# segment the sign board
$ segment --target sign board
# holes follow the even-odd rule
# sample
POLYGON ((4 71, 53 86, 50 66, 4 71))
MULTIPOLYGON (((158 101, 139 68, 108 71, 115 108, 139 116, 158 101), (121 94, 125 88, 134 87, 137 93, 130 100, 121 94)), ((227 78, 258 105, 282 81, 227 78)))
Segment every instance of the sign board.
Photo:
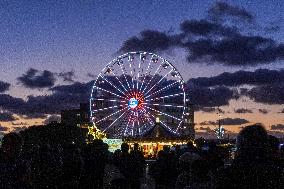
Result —
POLYGON ((108 144, 109 148, 110 153, 111 152, 115 152, 114 151, 121 148, 121 144, 123 143, 122 139, 103 139, 103 142, 107 144, 108 144))

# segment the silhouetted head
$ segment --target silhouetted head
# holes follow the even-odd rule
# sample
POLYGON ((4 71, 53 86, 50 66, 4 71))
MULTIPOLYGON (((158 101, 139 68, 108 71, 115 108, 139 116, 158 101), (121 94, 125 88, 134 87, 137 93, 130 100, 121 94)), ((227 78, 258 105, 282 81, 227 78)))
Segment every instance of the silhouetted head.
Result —
POLYGON ((179 159, 179 163, 181 170, 186 172, 190 172, 193 161, 194 162, 199 159, 200 159, 200 157, 197 153, 187 152, 182 155, 181 155, 179 159))
POLYGON ((166 145, 164 146, 163 147, 163 151, 167 153, 171 152, 170 151, 170 147, 166 145))
POLYGON ((267 132, 263 126, 259 124, 255 124, 255 125, 248 126, 246 127, 242 130, 237 138, 237 147, 238 151, 237 155, 241 156, 242 157, 253 158, 257 158, 262 157, 266 154, 267 150, 267 145, 268 137, 267 132))
POLYGON ((129 149, 129 145, 126 143, 122 143, 121 145, 121 149, 122 153, 128 153, 129 149))
POLYGON ((22 139, 19 134, 15 133, 11 133, 4 135, 4 136, 2 140, 2 145, 1 149, 3 153, 6 158, 13 159, 17 157, 20 153, 22 148, 22 139))
POLYGON ((134 143, 134 150, 138 151, 139 147, 139 144, 138 143, 134 143))

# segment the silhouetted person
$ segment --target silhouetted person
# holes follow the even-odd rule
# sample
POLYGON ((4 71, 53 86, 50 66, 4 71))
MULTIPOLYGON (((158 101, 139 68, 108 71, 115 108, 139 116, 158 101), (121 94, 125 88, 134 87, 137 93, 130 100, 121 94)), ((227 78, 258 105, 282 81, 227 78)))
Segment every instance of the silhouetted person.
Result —
POLYGON ((284 179, 283 180, 282 170, 276 165, 274 161, 271 161, 269 150, 268 136, 266 130, 260 125, 252 125, 244 128, 240 133, 237 139, 237 150, 236 157, 232 163, 232 166, 222 171, 218 178, 217 183, 217 188, 270 188, 282 188, 284 187, 283 183, 284 179))
POLYGON ((139 147, 138 143, 136 143, 134 144, 134 148, 130 153, 130 163, 129 167, 130 175, 130 187, 133 189, 139 189, 140 187, 140 180, 143 176, 144 170, 145 162, 143 154, 139 149, 139 147))
POLYGON ((102 140, 95 139, 92 143, 88 144, 84 152, 84 168, 85 172, 81 182, 82 186, 82 188, 94 188, 99 189, 103 188, 103 183, 104 171, 107 159, 108 152, 106 150, 106 146, 104 145, 102 140))
POLYGON ((177 166, 178 162, 176 160, 174 152, 170 152, 169 147, 165 146, 164 145, 163 150, 162 150, 158 152, 158 156, 156 161, 154 165, 153 174, 156 184, 156 188, 173 188, 175 183, 175 180, 177 176, 177 166))
POLYGON ((27 178, 28 176, 28 171, 23 163, 21 157, 20 159, 22 147, 22 138, 16 133, 9 133, 4 136, 2 140, 2 145, 0 153, 0 188, 28 188, 27 178))
POLYGON ((201 158, 200 157, 198 154, 190 152, 187 152, 180 156, 179 160, 180 174, 177 178, 175 185, 175 189, 182 189, 191 185, 192 179, 192 172, 191 167, 193 162, 201 158))

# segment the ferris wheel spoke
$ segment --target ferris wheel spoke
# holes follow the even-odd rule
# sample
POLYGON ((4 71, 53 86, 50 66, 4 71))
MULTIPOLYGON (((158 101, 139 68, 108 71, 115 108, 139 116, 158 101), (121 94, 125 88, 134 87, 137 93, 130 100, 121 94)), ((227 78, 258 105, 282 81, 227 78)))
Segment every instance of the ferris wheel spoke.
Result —
POLYGON ((156 83, 144 94, 146 95, 147 94, 157 85, 170 73, 174 70, 172 69, 170 69, 172 70, 167 73, 156 83))
POLYGON ((124 71, 124 67, 121 66, 124 64, 119 64, 120 67, 126 82, 128 87, 129 90, 130 88, 130 86, 124 71))
POLYGON ((181 119, 176 117, 163 112, 159 111, 148 106, 144 106, 147 108, 159 113, 164 115, 170 117, 179 121, 181 121, 181 119))
POLYGON ((130 122, 128 119, 127 124, 124 130, 124 134, 123 135, 125 136, 129 126, 129 122, 130 122))
POLYGON ((122 91, 112 83, 109 81, 104 77, 100 74, 99 77, 101 77, 103 79, 113 87, 117 90, 124 95, 126 94, 122 91))
POLYGON ((180 105, 181 106, 177 105, 166 104, 162 104, 154 103, 156 104, 143 103, 144 105, 157 106, 171 107, 182 108, 184 108, 184 106, 180 105))
POLYGON ((139 81, 138 83, 140 75, 141 62, 142 60, 139 61, 139 62, 137 74, 137 81, 136 79, 137 85, 136 86, 138 91, 139 89, 139 81))
POLYGON ((132 121, 131 136, 132 135, 133 136, 134 135, 134 131, 135 121, 132 121))
POLYGON ((120 112, 125 110, 125 109, 128 107, 124 108, 115 112, 111 114, 96 122, 94 123, 96 124, 100 123, 100 122, 105 120, 114 115, 120 112))
POLYGON ((114 95, 118 97, 126 99, 126 98, 122 96, 112 92, 104 89, 97 86, 94 86, 98 89, 114 95))
POLYGON ((182 121, 181 121, 178 126, 175 132, 176 133, 179 129, 182 123, 182 121))
POLYGON ((124 104, 122 105, 116 106, 112 106, 108 107, 95 110, 93 110, 93 112, 97 112, 110 109, 115 108, 116 108, 127 105, 128 104, 124 104))
POLYGON ((126 113, 124 112, 117 118, 105 129, 102 131, 105 132, 107 130, 117 121, 126 113))
POLYGON ((112 71, 112 73, 121 85, 126 92, 127 92, 127 90, 120 80, 117 75, 115 75, 112 71))
POLYGON ((157 100, 162 99, 174 97, 182 95, 184 95, 184 93, 175 93, 177 94, 168 95, 160 97, 158 97, 150 99, 146 99, 145 102, 157 100))
POLYGON ((99 99, 93 99, 93 101, 102 101, 115 102, 127 102, 123 100, 111 99, 97 98, 99 99))
MULTIPOLYGON (((158 68, 156 70, 154 74, 151 78, 150 80, 145 87, 142 92, 144 92, 149 85, 156 74, 161 67, 161 63, 158 68)), ((145 94, 146 94, 146 93, 145 92, 145 94)))
POLYGON ((150 60, 145 74, 143 78, 142 83, 140 87, 139 91, 141 91, 145 80, 145 78, 148 73, 150 66, 151 62, 150 60))
POLYGON ((154 96, 153 95, 158 93, 166 89, 170 88, 176 84, 177 83, 179 83, 179 81, 177 81, 173 83, 162 88, 162 89, 155 91, 157 92, 152 93, 144 98, 149 98, 150 96, 154 96))
MULTIPOLYGON (((133 90, 135 87, 134 88, 133 74, 133 68, 131 67, 133 67, 131 62, 134 60, 129 60, 130 63, 129 64, 131 77, 132 85, 133 90)), ((133 65, 134 65, 134 64, 133 63, 133 65)))
POLYGON ((171 129, 167 124, 162 121, 160 121, 161 124, 171 132, 175 134, 177 133, 171 129))

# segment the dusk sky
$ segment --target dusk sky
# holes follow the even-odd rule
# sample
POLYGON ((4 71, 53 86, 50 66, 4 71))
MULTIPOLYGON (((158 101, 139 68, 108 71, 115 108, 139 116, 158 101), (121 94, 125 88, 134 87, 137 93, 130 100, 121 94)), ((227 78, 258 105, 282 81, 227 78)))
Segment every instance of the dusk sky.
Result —
POLYGON ((27 1, 8 0, 0 2, 0 135, 32 125, 39 125, 58 118, 61 109, 76 108, 80 102, 86 102, 90 94, 91 83, 106 64, 122 53, 140 50, 154 52, 172 62, 180 72, 187 84, 187 91, 196 108, 195 117, 197 136, 210 137, 217 121, 219 112, 228 134, 235 135, 244 126, 256 123, 261 123, 274 135, 284 137, 284 2, 280 0, 270 1, 211 1, 181 0, 177 1, 163 0, 135 1, 131 0, 99 1, 84 0, 48 1, 31 0, 27 1))

